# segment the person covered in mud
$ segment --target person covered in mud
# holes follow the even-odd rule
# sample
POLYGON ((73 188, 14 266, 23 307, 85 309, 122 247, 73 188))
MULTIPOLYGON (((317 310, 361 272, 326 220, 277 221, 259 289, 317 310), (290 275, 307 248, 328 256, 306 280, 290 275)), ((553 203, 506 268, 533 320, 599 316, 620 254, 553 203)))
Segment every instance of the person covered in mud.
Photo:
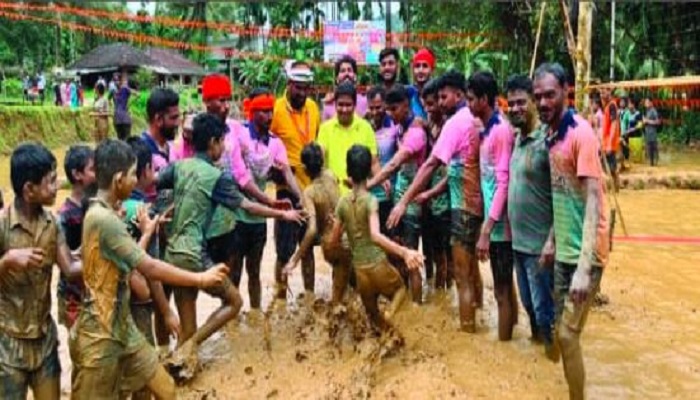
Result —
POLYGON ((406 296, 406 290, 399 272, 388 262, 387 253, 402 259, 411 271, 419 270, 422 266, 423 256, 420 252, 397 244, 381 233, 379 226, 378 206, 376 198, 368 191, 367 180, 370 176, 373 158, 368 148, 361 145, 353 145, 347 153, 346 159, 348 175, 352 185, 352 191, 341 198, 336 209, 331 233, 330 242, 332 246, 340 246, 343 232, 347 235, 352 253, 352 259, 357 285, 357 289, 370 321, 373 326, 384 333, 393 327, 391 320, 402 304, 406 296), (378 300, 380 295, 390 299, 389 309, 380 314, 378 300))
MULTIPOLYGON (((175 204, 165 257, 166 262, 176 265, 182 270, 197 272, 207 270, 203 252, 205 245, 205 235, 216 206, 223 206, 234 212, 241 208, 255 215, 282 219, 301 224, 304 219, 304 213, 297 210, 278 210, 248 200, 239 191, 233 177, 215 166, 224 152, 224 136, 228 128, 222 118, 209 114, 200 114, 193 120, 193 141, 196 153, 195 157, 168 166, 158 177, 157 190, 174 189, 175 204)), ((207 288, 207 293, 222 300, 222 305, 212 313, 203 326, 197 330, 196 311, 197 288, 182 286, 173 289, 181 323, 181 334, 178 340, 178 348, 168 363, 172 373, 183 380, 192 376, 197 364, 197 346, 238 315, 242 304, 242 298, 227 276, 218 285, 207 288)))
MULTIPOLYGON (((408 90, 402 85, 395 85, 386 95, 385 100, 387 111, 398 128, 397 142, 398 150, 391 159, 367 183, 368 188, 372 188, 383 183, 396 173, 396 182, 394 186, 393 195, 395 203, 399 201, 415 177, 416 173, 426 157, 427 143, 426 133, 423 127, 423 122, 416 118, 411 110, 408 90)), ((404 245, 413 249, 418 249, 421 230, 420 222, 422 207, 415 203, 410 203, 405 215, 396 231, 398 240, 404 245)), ((410 286, 413 302, 420 304, 422 300, 422 281, 421 272, 417 270, 409 270, 401 265, 401 272, 404 279, 410 286)))
POLYGON ((440 135, 427 160, 416 173, 415 178, 391 212, 387 222, 389 228, 395 227, 404 215, 408 206, 424 189, 430 181, 435 170, 442 166, 448 166, 448 188, 450 199, 450 232, 453 258, 460 310, 460 326, 463 331, 472 333, 476 332, 476 308, 482 304, 482 288, 476 253, 476 245, 482 220, 483 210, 479 173, 479 123, 466 105, 466 77, 457 71, 449 71, 438 79, 438 103, 446 119, 440 135))
POLYGON ((41 144, 24 143, 14 149, 10 162, 10 175, 15 198, 0 214, 0 380, 0 399, 25 399, 30 388, 36 400, 58 400, 60 396, 60 364, 58 352, 58 333, 51 314, 51 283, 55 264, 68 279, 79 279, 82 272, 80 262, 72 259, 69 248, 57 219, 47 208, 53 206, 56 199, 56 160, 53 154, 41 144))
POLYGON ((303 148, 301 158, 305 171, 311 180, 311 184, 305 189, 302 198, 302 204, 308 215, 307 229, 299 247, 283 271, 288 275, 296 268, 306 253, 313 250, 313 246, 319 236, 324 258, 332 267, 332 304, 338 304, 342 302, 350 279, 351 269, 351 254, 347 243, 343 240, 343 246, 335 247, 330 244, 331 225, 328 221, 335 211, 340 196, 337 178, 324 165, 323 149, 317 143, 310 143, 303 148))
MULTIPOLYGON (((289 164, 285 147, 281 140, 269 130, 275 101, 273 94, 266 88, 255 88, 248 97, 249 119, 246 131, 241 134, 240 141, 243 160, 259 190, 264 192, 269 181, 287 185, 297 199, 302 197, 289 164)), ((255 315, 260 316, 262 289, 260 278, 260 271, 263 253, 267 238, 267 224, 265 218, 254 215, 239 208, 235 213, 236 218, 235 235, 236 250, 234 254, 231 272, 231 280, 238 289, 244 266, 248 277, 248 290, 251 310, 255 315)))
MULTIPOLYGON (((447 166, 439 166, 433 174, 428 189, 416 197, 416 203, 422 206, 424 214, 422 219, 423 241, 424 254, 426 255, 425 266, 426 280, 431 281, 436 289, 450 289, 454 273, 450 248, 450 236, 448 228, 450 224, 449 197, 447 190, 447 166)), ((438 105, 438 80, 432 79, 424 86, 421 93, 421 99, 428 117, 426 129, 428 153, 432 150, 440 136, 445 120, 444 114, 438 105)))
MULTIPOLYGON (((223 264, 201 273, 188 272, 148 256, 129 234, 125 225, 115 210, 120 202, 127 198, 136 184, 136 160, 131 148, 123 141, 107 139, 99 144, 95 152, 96 177, 98 188, 97 196, 91 200, 83 225, 83 249, 85 293, 79 317, 70 339, 71 358, 73 362, 71 399, 118 399, 146 387, 159 399, 176 398, 174 381, 159 364, 155 348, 149 344, 138 330, 129 313, 130 290, 129 277, 136 270, 146 277, 180 286, 209 287, 221 285, 228 272, 223 264)), ((147 225, 151 226, 144 234, 151 235, 157 224, 157 218, 147 225)))
POLYGON ((554 249, 552 225, 551 182, 549 160, 549 152, 545 142, 546 126, 540 123, 535 104, 532 97, 532 80, 524 75, 513 75, 508 79, 506 87, 509 119, 516 129, 516 138, 510 162, 510 171, 508 191, 508 216, 511 226, 513 251, 517 281, 521 302, 529 318, 532 337, 535 341, 544 343, 547 355, 551 354, 552 344, 552 325, 554 317, 553 284, 551 266, 553 261, 554 249))
POLYGON ((604 193, 604 176, 598 156, 600 149, 593 130, 586 120, 573 112, 566 109, 565 104, 568 87, 566 74, 562 66, 556 63, 546 63, 539 66, 535 72, 533 92, 541 120, 548 126, 546 142, 549 150, 555 247, 554 282, 555 314, 555 342, 563 357, 564 370, 571 399, 584 399, 585 373, 580 338, 587 316, 596 294, 599 290, 602 275, 608 256, 608 214, 604 193))

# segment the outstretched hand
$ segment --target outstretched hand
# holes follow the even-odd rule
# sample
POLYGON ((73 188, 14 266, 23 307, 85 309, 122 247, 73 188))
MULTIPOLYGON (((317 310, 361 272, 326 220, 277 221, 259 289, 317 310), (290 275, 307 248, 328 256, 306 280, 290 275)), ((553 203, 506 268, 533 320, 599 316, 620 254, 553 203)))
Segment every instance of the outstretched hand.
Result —
POLYGON ((403 203, 399 202, 399 203, 395 205, 391 211, 386 223, 386 227, 390 230, 396 228, 399 224, 402 218, 406 211, 406 207, 403 203))
POLYGON ((204 272, 200 273, 199 287, 204 288, 216 286, 222 284, 228 275, 229 269, 224 263, 219 263, 204 272))

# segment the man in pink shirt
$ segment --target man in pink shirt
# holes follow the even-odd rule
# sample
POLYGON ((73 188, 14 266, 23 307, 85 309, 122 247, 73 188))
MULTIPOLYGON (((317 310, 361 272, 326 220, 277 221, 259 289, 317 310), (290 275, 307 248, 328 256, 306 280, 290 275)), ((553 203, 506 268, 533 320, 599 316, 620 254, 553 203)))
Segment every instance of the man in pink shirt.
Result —
MULTIPOLYGON (((148 119, 148 129, 142 133, 141 137, 149 148, 152 155, 152 165, 156 179, 159 172, 167 166, 169 162, 169 142, 174 139, 180 123, 179 95, 170 89, 159 88, 152 91, 148 98, 146 108, 148 119)), ((157 195, 154 179, 154 183, 145 192, 147 202, 154 202, 157 195)))
POLYGON ((484 203, 484 222, 477 245, 477 255, 481 261, 490 261, 494 284, 494 291, 498 308, 498 330, 499 340, 506 341, 512 338, 513 327, 517 322, 517 304, 513 282, 513 258, 510 227, 508 223, 506 201, 507 203, 509 175, 509 166, 515 135, 513 128, 496 108, 496 98, 498 94, 498 87, 494 75, 489 72, 477 72, 468 79, 467 99, 473 115, 481 120, 485 128, 480 134, 480 170, 481 190, 484 203))
POLYGON ((483 205, 481 195, 479 172, 479 137, 478 124, 465 103, 466 81, 464 75, 456 71, 450 71, 438 79, 438 104, 448 118, 430 156, 418 171, 413 181, 393 209, 387 223, 390 228, 395 227, 406 212, 408 206, 424 189, 430 181, 435 170, 441 166, 448 166, 448 187, 450 203, 452 253, 457 284, 461 330, 472 333, 476 332, 475 310, 479 303, 481 286, 475 248, 483 216, 483 205))
POLYGON ((551 356, 554 360, 558 359, 557 349, 561 351, 565 375, 569 388, 569 399, 584 399, 585 375, 580 338, 591 305, 598 290, 609 250, 607 207, 605 201, 602 168, 599 157, 600 146, 589 123, 583 118, 566 108, 568 87, 566 73, 560 64, 542 64, 535 72, 533 93, 541 120, 546 125, 552 187, 552 202, 555 245, 554 292, 556 321, 555 326, 555 348, 551 356))
MULTIPOLYGON (((393 192, 395 202, 399 201, 415 178, 417 171, 425 160, 427 147, 427 136, 422 124, 415 117, 410 109, 409 94, 406 88, 402 85, 396 85, 385 95, 385 100, 387 111, 398 128, 398 150, 373 178, 368 181, 367 186, 370 189, 388 180, 396 173, 396 181, 393 192)), ((398 229, 397 235, 401 243, 405 246, 412 249, 418 249, 421 228, 420 224, 422 207, 415 203, 410 203, 398 229)), ((402 265, 400 269, 405 281, 408 281, 411 290, 413 301, 420 304, 422 300, 422 279, 420 270, 409 270, 402 265)))
MULTIPOLYGON (((348 55, 346 55, 335 61, 335 83, 338 85, 344 82, 350 82, 355 86, 357 83, 357 63, 355 59, 348 55)), ((336 116, 335 101, 335 97, 333 91, 323 98, 323 111, 321 121, 324 122, 336 116)), ((368 110, 368 101, 365 95, 358 93, 356 102, 355 113, 364 119, 368 110)))
POLYGON ((192 140, 192 122, 196 114, 192 113, 184 114, 181 132, 180 136, 172 143, 170 150, 170 161, 174 162, 192 157, 196 154, 192 140))

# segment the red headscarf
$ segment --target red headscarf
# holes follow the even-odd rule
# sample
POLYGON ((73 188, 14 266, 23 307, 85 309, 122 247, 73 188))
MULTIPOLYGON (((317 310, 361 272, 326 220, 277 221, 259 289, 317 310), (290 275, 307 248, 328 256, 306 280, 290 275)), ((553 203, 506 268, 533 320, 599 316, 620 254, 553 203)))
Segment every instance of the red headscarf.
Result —
POLYGON ((205 77, 202 84, 202 97, 204 101, 219 98, 231 98, 232 94, 232 89, 230 81, 227 76, 220 74, 213 74, 205 77))
POLYGON ((244 112, 249 120, 253 120, 253 113, 257 111, 272 111, 274 107, 275 99, 273 95, 267 94, 261 94, 251 98, 244 100, 244 112))
POLYGON ((433 70, 435 67, 436 62, 435 57, 431 51, 426 48, 422 48, 416 52, 413 58, 412 62, 414 65, 419 62, 426 62, 433 70))

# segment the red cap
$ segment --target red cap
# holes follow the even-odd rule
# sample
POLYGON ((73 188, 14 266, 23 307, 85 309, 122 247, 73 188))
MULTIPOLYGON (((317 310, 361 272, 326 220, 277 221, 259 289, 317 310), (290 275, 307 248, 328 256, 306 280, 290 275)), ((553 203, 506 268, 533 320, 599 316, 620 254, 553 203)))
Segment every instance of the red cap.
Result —
POLYGON ((205 101, 217 98, 231 98, 232 94, 231 82, 227 76, 220 74, 213 74, 205 77, 202 83, 202 99, 205 101))
POLYGON ((426 62, 433 70, 435 67, 435 63, 436 61, 434 56, 427 48, 422 48, 416 52, 413 58, 412 64, 416 64, 418 62, 426 62))

